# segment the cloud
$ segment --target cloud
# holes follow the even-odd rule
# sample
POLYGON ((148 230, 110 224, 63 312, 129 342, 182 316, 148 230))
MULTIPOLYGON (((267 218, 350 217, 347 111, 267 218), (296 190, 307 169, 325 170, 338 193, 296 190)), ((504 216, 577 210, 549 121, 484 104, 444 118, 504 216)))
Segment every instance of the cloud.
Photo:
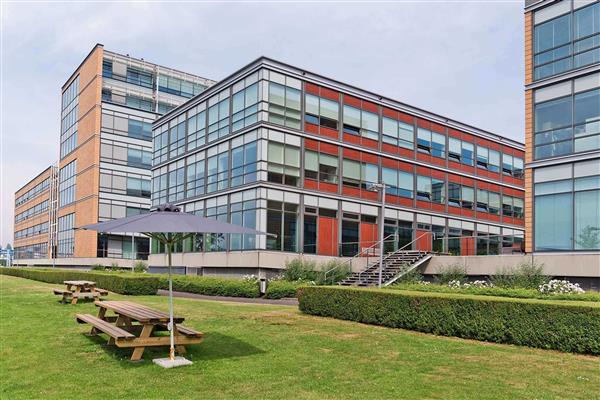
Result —
POLYGON ((265 55, 306 69, 517 140, 523 140, 524 113, 523 102, 523 27, 522 4, 518 2, 423 2, 397 3, 162 3, 12 3, 3 5, 2 28, 2 116, 2 205, 0 243, 12 241, 14 192, 58 157, 60 87, 96 42, 104 43, 105 48, 214 79, 222 78, 260 56, 265 55))

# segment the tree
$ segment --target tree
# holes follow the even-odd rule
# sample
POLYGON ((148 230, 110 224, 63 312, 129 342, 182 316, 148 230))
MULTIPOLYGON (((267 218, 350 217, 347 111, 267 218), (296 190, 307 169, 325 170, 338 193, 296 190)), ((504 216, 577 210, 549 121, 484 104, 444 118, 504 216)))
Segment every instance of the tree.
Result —
POLYGON ((580 249, 596 249, 600 248, 600 228, 588 225, 583 228, 581 232, 578 236, 579 240, 576 240, 576 242, 579 246, 580 249))
POLYGON ((12 247, 10 243, 7 243, 6 248, 6 250, 12 250, 12 247))

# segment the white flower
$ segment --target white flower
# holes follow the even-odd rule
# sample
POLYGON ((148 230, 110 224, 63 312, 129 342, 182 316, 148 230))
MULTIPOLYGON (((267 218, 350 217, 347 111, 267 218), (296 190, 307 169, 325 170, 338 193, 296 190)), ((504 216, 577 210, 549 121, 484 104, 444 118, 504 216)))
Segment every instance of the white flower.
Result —
POLYGON ((539 286, 539 291, 544 294, 582 294, 586 292, 582 289, 578 283, 572 283, 566 280, 556 280, 556 279, 548 282, 539 286))

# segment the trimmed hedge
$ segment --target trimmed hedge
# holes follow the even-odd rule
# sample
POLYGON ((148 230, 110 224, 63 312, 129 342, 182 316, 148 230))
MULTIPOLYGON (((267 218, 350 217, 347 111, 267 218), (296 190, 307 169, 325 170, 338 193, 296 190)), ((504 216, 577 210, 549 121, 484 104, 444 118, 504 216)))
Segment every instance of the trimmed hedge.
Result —
POLYGON ((396 328, 401 328, 434 334, 533 347, 579 353, 600 354, 600 304, 593 303, 505 298, 456 294, 364 289, 336 287, 303 287, 298 290, 299 308, 304 313, 396 328))
POLYGON ((15 268, 11 267, 9 268, 0 268, 0 274, 8 275, 50 283, 63 285, 63 281, 68 280, 90 280, 96 282, 97 287, 121 294, 128 295, 155 295, 160 285, 160 281, 159 277, 145 274, 123 273, 112 273, 89 271, 82 271, 62 269, 15 268))
POLYGON ((294 298, 296 297, 298 288, 308 285, 306 283, 298 282, 292 282, 284 280, 274 280, 268 282, 267 289, 266 288, 265 298, 271 299, 294 298))
POLYGON ((476 295, 534 299, 551 300, 583 301, 596 302, 600 302, 600 293, 596 292, 588 291, 582 294, 543 294, 534 289, 491 287, 479 288, 475 287, 455 289, 444 285, 432 284, 427 285, 410 283, 399 283, 384 288, 387 290, 405 290, 423 292, 450 293, 469 294, 476 295))
MULTIPOLYGON (((213 296, 223 296, 236 297, 255 298, 260 297, 259 287, 257 282, 247 281, 236 279, 232 279, 209 277, 195 276, 173 275, 173 290, 178 291, 213 296)), ((168 290, 168 278, 164 275, 160 275, 160 288, 168 290)))

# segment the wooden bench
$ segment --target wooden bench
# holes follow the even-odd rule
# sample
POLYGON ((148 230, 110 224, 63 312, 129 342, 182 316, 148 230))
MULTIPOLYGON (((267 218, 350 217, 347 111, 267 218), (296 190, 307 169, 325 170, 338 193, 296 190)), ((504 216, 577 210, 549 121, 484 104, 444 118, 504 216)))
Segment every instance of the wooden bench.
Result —
POLYGON ((95 288, 94 291, 98 293, 100 296, 104 296, 108 295, 109 291, 105 289, 95 288))
POLYGON ((125 330, 114 325, 109 322, 96 317, 90 314, 76 314, 76 319, 78 323, 87 323, 93 326, 91 334, 98 333, 95 331, 100 331, 106 334, 117 341, 126 340, 130 340, 135 339, 136 336, 125 330))
POLYGON ((61 300, 63 303, 70 302, 73 304, 77 303, 72 300, 89 298, 97 300, 101 297, 108 295, 108 290, 98 288, 94 288, 92 291, 86 292, 76 292, 66 289, 61 289, 53 288, 53 294, 62 296, 61 300))

